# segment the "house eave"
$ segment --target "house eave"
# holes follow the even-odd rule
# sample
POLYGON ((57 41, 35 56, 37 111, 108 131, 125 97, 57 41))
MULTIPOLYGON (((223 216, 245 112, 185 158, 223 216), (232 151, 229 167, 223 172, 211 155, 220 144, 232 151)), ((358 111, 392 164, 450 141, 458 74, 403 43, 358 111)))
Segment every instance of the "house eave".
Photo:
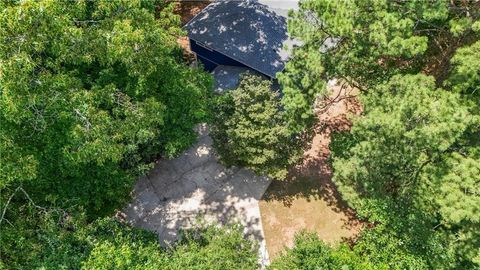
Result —
MULTIPOLYGON (((242 61, 237 58, 231 56, 223 53, 217 50, 214 47, 210 47, 211 50, 215 51, 215 52, 232 59, 246 66, 251 69, 264 75, 271 79, 276 79, 276 73, 283 72, 283 71, 285 68, 284 66, 280 71, 276 72, 272 77, 272 74, 267 74, 264 72, 258 69, 253 67, 242 61)), ((194 40, 196 43, 205 44, 201 41, 199 41, 193 38, 190 35, 188 36, 190 40, 194 40)), ((193 53, 197 54, 196 52, 193 53)), ((214 62, 213 60, 210 61, 214 62)))

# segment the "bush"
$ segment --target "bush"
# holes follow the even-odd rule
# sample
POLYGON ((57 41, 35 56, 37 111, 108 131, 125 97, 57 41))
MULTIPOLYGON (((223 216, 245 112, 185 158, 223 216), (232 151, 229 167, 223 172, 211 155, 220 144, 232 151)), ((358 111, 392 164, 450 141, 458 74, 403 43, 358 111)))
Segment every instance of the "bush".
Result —
POLYGON ((334 270, 338 269, 345 270, 385 270, 390 269, 394 270, 409 269, 443 269, 428 266, 429 258, 418 253, 413 252, 405 247, 402 236, 397 236, 386 231, 382 225, 373 229, 367 229, 359 236, 354 247, 350 247, 344 243, 332 247, 321 240, 315 233, 305 232, 298 233, 295 238, 295 245, 292 249, 287 249, 282 255, 273 261, 269 269, 274 270, 281 270, 300 269, 304 270, 325 269, 334 270))
POLYGON ((284 179, 287 175, 287 167, 298 160, 300 152, 299 141, 288 127, 280 103, 279 94, 271 89, 272 83, 257 76, 248 73, 243 75, 237 89, 218 97, 214 105, 212 134, 214 145, 223 161, 228 165, 236 165, 249 168, 259 174, 264 174, 277 179, 284 179))
POLYGON ((211 79, 203 70, 190 68, 180 61, 176 38, 181 33, 179 16, 173 15, 173 4, 161 9, 156 20, 153 2, 145 1, 100 0, 67 2, 61 1, 1 1, 0 7, 0 151, 6 155, 0 155, 0 188, 16 186, 21 183, 30 191, 33 198, 40 203, 56 203, 65 208, 75 204, 84 207, 90 217, 109 214, 126 200, 136 177, 148 170, 152 161, 159 156, 172 157, 190 145, 195 139, 194 125, 204 120, 211 79))
POLYGON ((153 269, 257 269, 258 265, 256 243, 244 238, 241 226, 219 227, 209 225, 186 231, 181 239, 169 248, 163 248, 159 245, 157 234, 128 226, 112 218, 102 218, 88 224, 82 211, 73 211, 69 212, 54 208, 49 209, 39 208, 30 204, 10 204, 5 218, 1 224, 0 252, 1 258, 0 269, 153 269))

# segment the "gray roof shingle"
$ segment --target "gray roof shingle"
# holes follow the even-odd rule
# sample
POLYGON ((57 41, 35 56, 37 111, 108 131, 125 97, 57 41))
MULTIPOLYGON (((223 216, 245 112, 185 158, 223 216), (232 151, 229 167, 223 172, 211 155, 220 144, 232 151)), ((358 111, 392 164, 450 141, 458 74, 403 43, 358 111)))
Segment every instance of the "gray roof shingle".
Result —
POLYGON ((273 78, 276 73, 284 69, 285 61, 288 59, 289 53, 283 49, 283 44, 294 44, 288 37, 287 32, 286 18, 276 13, 269 7, 260 3, 256 0, 223 0, 214 2, 203 10, 185 26, 190 38, 207 46, 214 50, 219 52, 244 64, 249 67, 269 76, 273 78))
POLYGON ((240 82, 241 75, 249 71, 251 74, 262 75, 250 69, 245 67, 232 66, 218 65, 212 72, 214 79, 215 84, 214 87, 214 91, 217 93, 222 93, 237 88, 240 82))

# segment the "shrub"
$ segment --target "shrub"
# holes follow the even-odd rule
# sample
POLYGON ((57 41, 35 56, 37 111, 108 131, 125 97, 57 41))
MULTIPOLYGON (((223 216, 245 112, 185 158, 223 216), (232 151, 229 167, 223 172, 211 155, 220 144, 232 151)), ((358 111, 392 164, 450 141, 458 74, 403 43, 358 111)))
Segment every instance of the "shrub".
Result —
POLYGON ((287 175, 287 167, 297 161, 300 155, 299 141, 288 127, 280 103, 279 94, 271 89, 272 83, 259 76, 248 74, 243 75, 237 89, 218 97, 214 105, 212 135, 215 146, 222 160, 228 165, 235 165, 247 167, 260 174, 264 174, 277 179, 284 179, 287 175))

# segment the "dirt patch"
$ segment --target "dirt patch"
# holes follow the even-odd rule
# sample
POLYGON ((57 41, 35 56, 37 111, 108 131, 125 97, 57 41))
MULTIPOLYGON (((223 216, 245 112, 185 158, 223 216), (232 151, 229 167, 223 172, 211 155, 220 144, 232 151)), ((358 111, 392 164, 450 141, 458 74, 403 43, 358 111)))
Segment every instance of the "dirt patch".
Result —
POLYGON ((175 13, 180 15, 181 16, 181 20, 182 26, 189 22, 192 18, 196 15, 208 5, 213 1, 193 0, 182 0, 180 1, 171 1, 177 3, 177 5, 174 11, 175 13))
POLYGON ((190 47, 189 38, 187 37, 178 37, 177 39, 177 43, 179 44, 182 49, 183 58, 186 63, 189 64, 193 63, 196 59, 195 54, 191 51, 190 47))
MULTIPOLYGON (((184 0, 181 1, 171 1, 176 3, 176 7, 174 11, 176 14, 180 15, 181 25, 183 26, 189 22, 195 16, 208 5, 213 1, 192 0, 194 1, 184 0)), ((187 63, 191 63, 195 61, 195 57, 194 53, 190 50, 190 46, 188 37, 184 36, 186 37, 181 37, 177 38, 177 42, 183 50, 183 57, 187 63)))
POLYGON ((286 247, 292 247, 295 233, 304 230, 315 231, 322 240, 333 244, 342 240, 348 240, 354 238, 362 228, 362 222, 357 219, 354 212, 341 198, 331 179, 332 173, 328 160, 330 153, 329 147, 331 131, 348 130, 351 124, 348 118, 348 114, 361 112, 361 108, 355 97, 357 93, 352 89, 344 87, 340 84, 330 85, 331 96, 323 100, 317 105, 318 125, 315 129, 315 133, 307 150, 304 154, 304 160, 302 164, 292 169, 287 180, 281 181, 273 181, 260 202, 261 215, 269 254, 271 259, 276 257, 286 247))

